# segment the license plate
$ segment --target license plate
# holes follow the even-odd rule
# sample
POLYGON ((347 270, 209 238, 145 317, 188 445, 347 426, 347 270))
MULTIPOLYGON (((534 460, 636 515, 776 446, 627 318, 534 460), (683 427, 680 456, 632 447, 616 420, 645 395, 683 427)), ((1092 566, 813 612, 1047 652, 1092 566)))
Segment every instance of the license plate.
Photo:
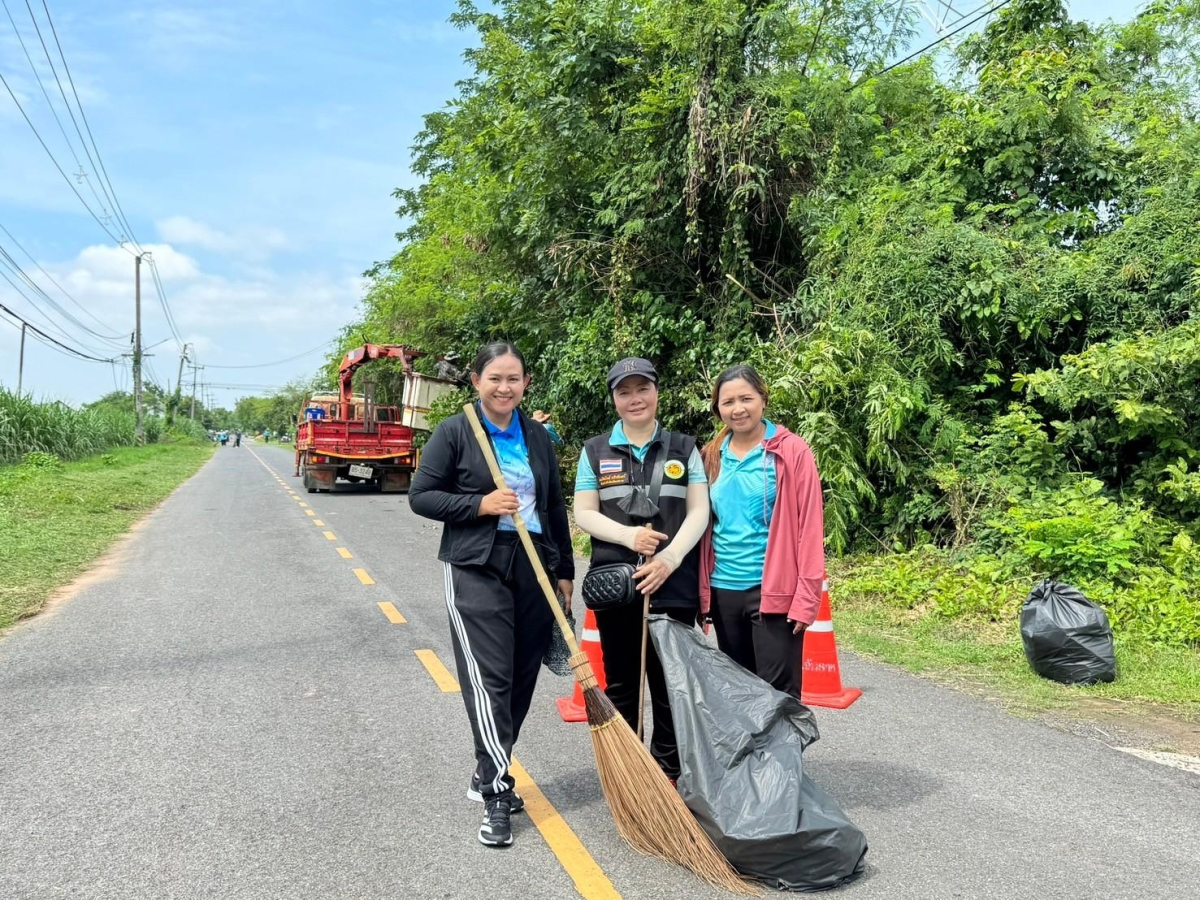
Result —
POLYGON ((349 468, 349 475, 360 478, 373 478, 374 472, 373 468, 369 466, 357 465, 351 465, 349 468))

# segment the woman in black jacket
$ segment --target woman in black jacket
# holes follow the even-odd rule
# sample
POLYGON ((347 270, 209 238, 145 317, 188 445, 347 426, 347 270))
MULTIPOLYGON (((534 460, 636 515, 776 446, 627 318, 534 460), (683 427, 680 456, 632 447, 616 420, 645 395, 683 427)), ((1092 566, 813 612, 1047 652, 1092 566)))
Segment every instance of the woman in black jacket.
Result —
POLYGON ((542 557, 541 561, 570 604, 575 568, 556 457, 547 430, 518 409, 529 380, 522 354, 511 343, 499 342, 482 347, 471 370, 471 381, 479 396, 477 407, 509 489, 496 490, 483 454, 463 412, 440 422, 425 448, 408 497, 415 513, 445 523, 438 557, 445 564, 445 590, 458 675, 473 734, 477 764, 467 796, 487 804, 478 839, 488 847, 512 844, 510 814, 524 808, 509 770, 514 745, 531 702, 539 670, 555 621, 515 530, 513 513, 520 512, 542 557))

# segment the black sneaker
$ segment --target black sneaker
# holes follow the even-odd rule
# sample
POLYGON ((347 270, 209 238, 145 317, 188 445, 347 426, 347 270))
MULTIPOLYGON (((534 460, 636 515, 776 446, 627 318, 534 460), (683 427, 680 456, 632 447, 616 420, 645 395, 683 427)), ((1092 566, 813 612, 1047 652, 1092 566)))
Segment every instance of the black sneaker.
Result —
MULTIPOLYGON (((480 789, 480 780, 477 773, 472 776, 467 795, 467 799, 476 802, 483 802, 484 798, 480 789)), ((525 806, 523 799, 514 791, 510 791, 511 801, 511 807, 510 812, 514 814, 522 812, 525 806)))
POLYGON ((512 791, 489 798, 486 803, 485 814, 478 833, 479 841, 486 846, 493 846, 498 847, 511 845, 513 841, 510 819, 512 808, 512 791))

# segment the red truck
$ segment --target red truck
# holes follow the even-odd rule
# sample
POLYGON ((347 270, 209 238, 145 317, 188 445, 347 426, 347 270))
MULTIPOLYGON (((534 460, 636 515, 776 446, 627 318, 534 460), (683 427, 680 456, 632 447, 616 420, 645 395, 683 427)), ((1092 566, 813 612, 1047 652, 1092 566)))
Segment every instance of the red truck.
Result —
POLYGON ((339 393, 315 394, 297 418, 296 444, 296 471, 308 492, 332 491, 338 478, 354 483, 374 483, 382 492, 398 492, 407 490, 420 455, 415 444, 416 431, 425 430, 425 415, 434 399, 457 388, 454 382, 422 375, 413 371, 412 362, 424 354, 406 345, 366 344, 348 352, 339 367, 339 393), (376 359, 401 359, 405 383, 401 407, 375 404, 372 390, 355 394, 351 387, 356 370, 376 359))

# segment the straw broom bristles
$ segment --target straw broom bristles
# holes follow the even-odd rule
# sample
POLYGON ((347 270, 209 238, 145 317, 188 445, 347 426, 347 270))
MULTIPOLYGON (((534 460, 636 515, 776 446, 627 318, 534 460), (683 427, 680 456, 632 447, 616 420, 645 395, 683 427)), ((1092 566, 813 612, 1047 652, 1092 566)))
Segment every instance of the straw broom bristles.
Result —
POLYGON ((620 835, 635 850, 685 867, 713 886, 739 894, 756 895, 761 892, 741 878, 705 833, 645 747, 598 686, 584 653, 571 657, 571 665, 581 685, 602 789, 620 835))
MULTIPOLYGON (((704 832, 645 747, 599 687, 585 653, 581 652, 549 581, 521 515, 512 515, 522 544, 527 553, 539 583, 572 654, 569 661, 582 690, 602 790, 621 837, 636 850, 685 867, 710 884, 738 894, 754 895, 761 893, 737 873, 704 832)), ((473 403, 462 407, 498 489, 508 489, 473 403)))

